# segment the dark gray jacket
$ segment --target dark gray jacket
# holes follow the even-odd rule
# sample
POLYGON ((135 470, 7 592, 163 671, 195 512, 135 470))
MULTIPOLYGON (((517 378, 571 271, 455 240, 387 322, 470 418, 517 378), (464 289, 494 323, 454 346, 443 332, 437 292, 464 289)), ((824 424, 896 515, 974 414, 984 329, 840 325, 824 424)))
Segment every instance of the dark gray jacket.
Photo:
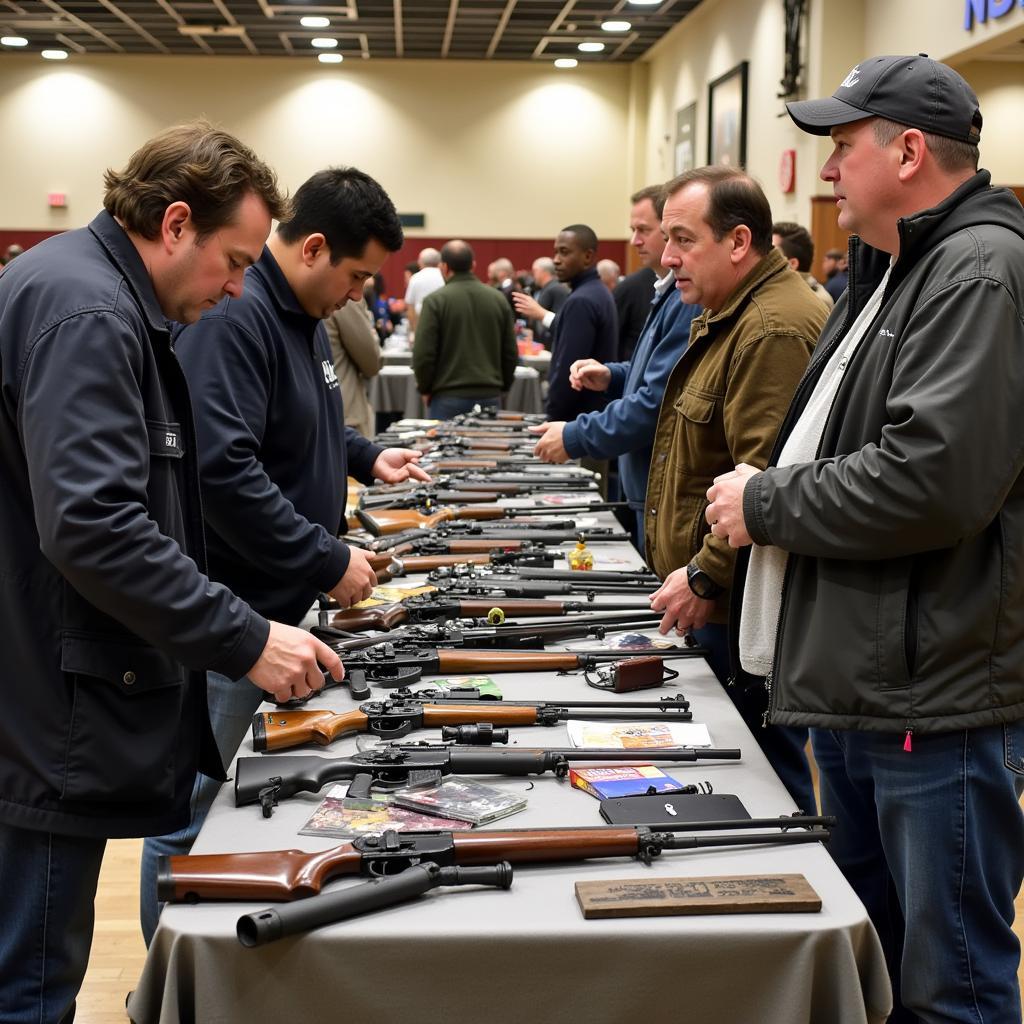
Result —
POLYGON ((202 571, 205 559, 194 433, 185 378, 171 349, 168 330, 141 259, 125 232, 103 212, 88 227, 46 240, 17 259, 0 276, 0 608, 3 692, 0 719, 0 822, 75 835, 112 837, 168 833, 188 822, 189 799, 197 767, 223 778, 206 715, 205 667, 239 678, 257 661, 267 638, 269 623, 202 571))
MULTIPOLYGON (((769 471, 754 478, 744 493, 744 515, 755 543, 776 545, 790 552, 783 591, 779 635, 769 694, 771 722, 881 731, 932 732, 996 724, 1024 717, 1024 385, 1024 211, 1010 191, 991 188, 988 172, 979 172, 937 207, 900 220, 900 249, 878 314, 848 365, 823 433, 817 461, 769 471)), ((836 305, 782 427, 770 464, 774 462, 831 354, 884 274, 890 256, 851 240, 849 291, 836 305)), ((739 608, 747 558, 738 566, 733 608, 739 608)))

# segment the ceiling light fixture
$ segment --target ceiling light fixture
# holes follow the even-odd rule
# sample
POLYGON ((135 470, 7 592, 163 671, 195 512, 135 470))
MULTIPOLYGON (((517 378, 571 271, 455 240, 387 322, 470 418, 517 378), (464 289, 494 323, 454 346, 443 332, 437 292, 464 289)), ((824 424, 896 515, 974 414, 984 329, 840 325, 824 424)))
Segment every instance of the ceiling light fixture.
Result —
POLYGON ((46 49, 41 51, 41 57, 48 60, 57 60, 55 61, 66 60, 68 57, 68 53, 66 50, 58 49, 46 49))
POLYGON ((321 63, 330 64, 339 64, 343 62, 343 55, 339 53, 322 53, 318 55, 318 59, 321 63))
POLYGON ((605 48, 605 44, 601 42, 591 42, 582 42, 578 44, 578 50, 582 52, 591 53, 595 53, 603 51, 605 48))
POLYGON ((554 65, 556 68, 567 69, 577 67, 578 61, 574 58, 559 58, 554 61, 554 65))
POLYGON ((627 1, 635 6, 659 6, 664 0, 629 0, 627 1))
POLYGON ((0 44, 10 47, 22 47, 27 46, 28 42, 27 38, 19 36, 5 36, 0 38, 0 44))
POLYGON ((330 19, 322 16, 304 16, 300 18, 300 26, 311 29, 318 28, 326 28, 330 26, 330 19))
POLYGON ((609 20, 601 23, 601 29, 607 32, 627 32, 632 28, 631 23, 627 21, 609 20))
POLYGON ((319 37, 311 39, 311 44, 314 48, 323 49, 335 49, 338 45, 338 40, 330 37, 319 37))

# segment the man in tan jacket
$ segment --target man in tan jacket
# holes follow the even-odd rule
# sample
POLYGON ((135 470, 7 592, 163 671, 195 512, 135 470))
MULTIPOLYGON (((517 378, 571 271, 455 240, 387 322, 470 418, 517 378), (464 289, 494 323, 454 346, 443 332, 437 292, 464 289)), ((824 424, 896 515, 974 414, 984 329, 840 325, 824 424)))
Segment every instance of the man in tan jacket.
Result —
POLYGON ((381 347, 372 316, 364 301, 347 303, 328 317, 324 323, 331 350, 334 370, 340 384, 346 425, 352 427, 368 439, 374 435, 374 412, 367 393, 367 380, 378 374, 382 363, 381 347))
MULTIPOLYGON (((707 487, 740 461, 762 468, 828 312, 773 245, 771 208, 759 186, 744 173, 728 167, 707 167, 688 172, 668 183, 662 226, 668 239, 661 263, 673 271, 682 301, 701 305, 704 311, 692 321, 689 344, 669 376, 655 433, 644 520, 647 562, 665 582, 652 597, 652 609, 664 612, 661 630, 690 631, 709 651, 709 665, 724 685, 731 675, 726 627, 735 551, 713 535, 704 520, 707 487)), ((800 809, 813 814, 816 805, 804 749, 807 731, 761 727, 765 693, 760 685, 741 693, 734 685, 727 690, 800 809)))

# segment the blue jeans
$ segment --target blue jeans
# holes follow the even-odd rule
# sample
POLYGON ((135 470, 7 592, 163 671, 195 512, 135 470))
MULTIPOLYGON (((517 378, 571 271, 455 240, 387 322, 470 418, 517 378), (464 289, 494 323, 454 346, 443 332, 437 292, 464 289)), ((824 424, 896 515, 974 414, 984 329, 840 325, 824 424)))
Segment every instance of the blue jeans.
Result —
POLYGON ((499 398, 495 396, 486 398, 467 396, 441 394, 432 396, 428 406, 428 416, 433 419, 449 419, 459 414, 471 412, 474 407, 478 405, 484 408, 499 408, 499 398))
POLYGON ((731 673, 728 634, 728 628, 725 624, 710 623, 701 629, 693 632, 695 639, 709 651, 707 658, 709 666, 721 683, 766 757, 799 809, 807 814, 817 814, 817 805, 809 763, 805 751, 808 735, 807 728, 787 727, 763 724, 766 701, 764 688, 749 678, 745 688, 738 684, 728 685, 731 673))
POLYGON ((0 1020, 7 1024, 70 1024, 75 1015, 75 1002, 86 971, 93 934, 95 893, 106 840, 66 836, 0 824, 0 1020))
POLYGON ((904 734, 811 729, 812 747, 818 764, 823 811, 839 818, 828 849, 867 909, 885 949, 896 1006, 889 1022, 1004 1024, 1022 1021, 1017 973, 1021 950, 1012 929, 1015 897, 1024 876, 1024 819, 1018 802, 1024 787, 1024 721, 1008 725, 912 737, 912 750, 904 751, 904 734))
MULTIPOLYGON (((147 838, 144 843, 141 865, 140 890, 140 918, 143 935, 148 948, 155 932, 162 905, 157 900, 157 869, 159 856, 185 855, 189 853, 222 783, 199 773, 196 778, 191 798, 190 824, 178 832, 163 836, 147 838)), ((229 765, 251 724, 253 716, 266 695, 246 678, 235 681, 212 671, 207 673, 207 694, 211 725, 223 764, 229 765)))

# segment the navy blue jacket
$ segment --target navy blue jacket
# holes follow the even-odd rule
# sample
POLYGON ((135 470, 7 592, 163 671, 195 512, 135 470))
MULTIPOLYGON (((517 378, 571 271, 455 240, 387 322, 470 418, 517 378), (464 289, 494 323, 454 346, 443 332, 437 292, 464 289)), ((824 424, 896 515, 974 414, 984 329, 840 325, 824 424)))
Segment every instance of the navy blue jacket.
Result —
POLYGON ((603 411, 584 414, 566 425, 562 442, 570 456, 600 459, 619 456, 620 489, 632 508, 642 512, 651 462, 653 437, 668 376, 687 346, 692 318, 700 312, 700 307, 683 303, 677 290, 670 284, 650 303, 650 312, 630 361, 607 364, 612 376, 606 395, 612 399, 603 411))
POLYGON ((270 624, 229 591, 206 576, 195 440, 186 382, 170 345, 169 332, 142 260, 126 233, 103 212, 88 227, 49 238, 13 261, 0 276, 0 618, 3 623, 3 714, 0 718, 0 820, 19 827, 88 836, 161 835, 185 825, 196 769, 224 778, 207 718, 204 668, 240 677, 256 662, 266 642, 270 624))
POLYGON ((226 299, 176 335, 174 345, 191 390, 200 455, 200 470, 210 576, 232 589, 267 617, 297 625, 320 591, 333 589, 347 569, 350 549, 336 537, 345 530, 344 510, 348 467, 363 483, 372 481, 372 465, 382 450, 345 425, 340 391, 323 323, 304 312, 271 252, 265 248, 259 261, 246 271, 244 292, 240 299, 226 299))
POLYGON ((570 281, 572 291, 552 325, 553 335, 546 414, 549 421, 572 421, 581 413, 601 410, 608 401, 605 393, 586 390, 576 392, 569 385, 569 370, 574 361, 590 357, 607 364, 616 358, 618 340, 617 315, 611 293, 601 281, 595 268, 583 272, 570 281))

